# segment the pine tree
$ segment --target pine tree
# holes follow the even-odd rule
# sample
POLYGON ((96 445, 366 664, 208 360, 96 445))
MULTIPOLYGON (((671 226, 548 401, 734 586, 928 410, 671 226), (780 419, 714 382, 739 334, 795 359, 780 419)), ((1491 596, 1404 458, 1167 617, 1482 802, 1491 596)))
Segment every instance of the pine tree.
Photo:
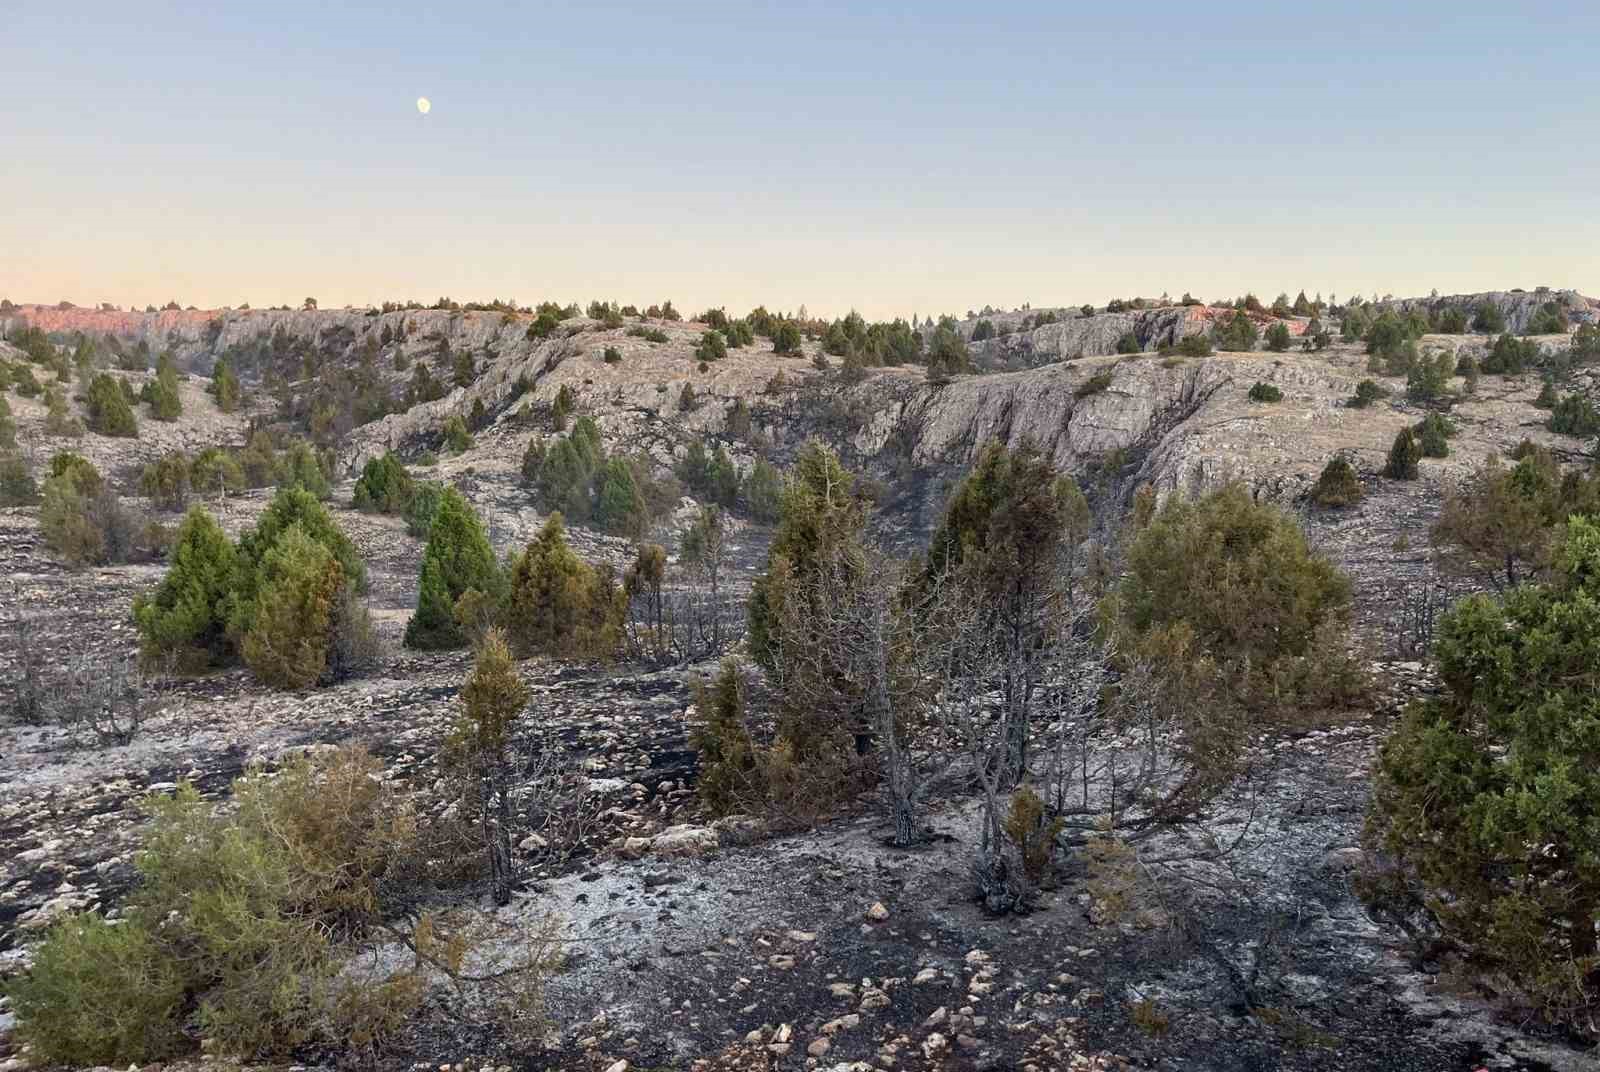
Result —
POLYGON ((391 451, 381 456, 367 461, 353 491, 353 504, 358 510, 388 514, 405 514, 415 493, 416 484, 399 458, 391 451))
POLYGON ((88 418, 90 430, 109 437, 137 437, 138 431, 136 418, 119 382, 109 374, 101 373, 92 380, 87 395, 88 418))
POLYGON ((325 507, 310 493, 300 488, 283 488, 278 491, 253 528, 243 533, 238 542, 234 578, 228 598, 228 627, 231 636, 238 642, 253 627, 261 587, 261 570, 270 551, 290 528, 298 527, 304 535, 324 546, 339 564, 342 582, 355 593, 366 590, 366 569, 358 551, 337 525, 325 507))
POLYGON ((157 420, 170 423, 177 420, 182 410, 176 369, 170 355, 163 353, 158 360, 156 379, 147 386, 148 395, 145 400, 149 403, 152 416, 157 420))
POLYGON ((498 566, 479 517, 458 490, 445 487, 433 517, 422 562, 417 609, 406 627, 405 646, 422 649, 462 648, 469 640, 454 615, 455 602, 470 589, 495 597, 502 590, 498 566))
POLYGON ((766 572, 754 580, 749 605, 749 642, 752 658, 770 671, 777 653, 783 605, 794 577, 807 582, 830 548, 857 538, 866 520, 865 504, 854 494, 854 476, 842 467, 836 455, 818 442, 810 442, 801 450, 782 493, 779 525, 769 549, 766 572))
POLYGON ((593 518, 605 532, 617 535, 639 536, 644 531, 649 519, 648 508, 627 462, 621 458, 612 457, 597 476, 597 494, 593 518))
POLYGON ((1327 463, 1310 495, 1311 500, 1319 506, 1335 508, 1353 504, 1363 497, 1364 492, 1354 467, 1343 455, 1336 455, 1327 463))
POLYGON ((331 499, 332 491, 327 474, 315 450, 303 440, 297 440, 286 448, 276 465, 275 481, 280 490, 301 489, 319 500, 331 499))
POLYGON ((690 743, 700 759, 697 790, 702 801, 715 816, 734 813, 755 790, 759 769, 754 746, 746 724, 744 678, 736 659, 727 657, 713 683, 695 682, 693 686, 697 719, 690 732, 690 743))
POLYGON ((1422 455, 1421 448, 1417 441, 1412 428, 1406 427, 1397 434, 1388 457, 1384 472, 1385 477, 1400 480, 1412 480, 1417 478, 1419 474, 1418 464, 1422 455))
POLYGON ((559 513, 553 514, 512 565, 505 618, 508 637, 518 651, 527 654, 543 653, 565 658, 609 658, 618 646, 623 609, 622 596, 610 579, 583 562, 566 543, 563 517, 559 513))
POLYGON ((519 676, 502 632, 490 628, 477 650, 473 669, 460 691, 461 709, 454 728, 444 746, 444 763, 462 779, 468 810, 478 820, 496 904, 509 904, 514 875, 510 838, 510 769, 508 747, 512 725, 527 703, 529 695, 519 676))
POLYGON ((252 624, 240 643, 244 660, 259 680, 273 688, 300 689, 316 684, 327 671, 330 638, 343 580, 339 562, 326 547, 296 523, 284 531, 265 555, 259 569, 257 604, 252 624))
POLYGON ((217 361, 212 373, 212 381, 208 389, 214 398, 219 409, 225 413, 236 412, 242 401, 242 386, 229 361, 224 357, 217 361))
POLYGON ((1269 327, 1266 333, 1266 350, 1273 352, 1285 352, 1290 346, 1290 334, 1287 325, 1280 321, 1269 327))

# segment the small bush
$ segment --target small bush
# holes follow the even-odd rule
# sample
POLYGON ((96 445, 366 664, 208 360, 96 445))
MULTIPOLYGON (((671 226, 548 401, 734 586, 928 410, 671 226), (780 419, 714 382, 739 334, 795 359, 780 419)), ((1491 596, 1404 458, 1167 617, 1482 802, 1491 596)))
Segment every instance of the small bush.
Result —
POLYGON ((1359 382, 1352 398, 1347 401, 1347 405, 1352 408, 1365 408, 1376 402, 1388 397, 1390 393, 1387 388, 1373 380, 1367 379, 1359 382))
POLYGON ((173 451, 144 467, 140 479, 140 491, 159 508, 174 511, 181 511, 186 507, 191 484, 191 463, 183 451, 173 451))
POLYGON ((1344 644, 1350 601, 1350 581, 1327 557, 1312 550, 1295 519, 1275 507, 1255 501, 1243 486, 1233 483, 1193 501, 1174 495, 1153 515, 1131 544, 1117 604, 1131 651, 1144 649, 1159 664, 1203 681, 1212 675, 1242 702, 1269 706, 1320 703, 1348 693, 1354 683, 1344 644))
POLYGON ((1419 472, 1418 464, 1422 455, 1422 451, 1412 428, 1406 427, 1398 433, 1390 450, 1383 473, 1387 478, 1399 480, 1410 480, 1417 479, 1419 472))
POLYGON ((88 421, 90 430, 109 437, 138 437, 137 423, 131 407, 123 392, 122 384, 107 373, 101 373, 92 380, 87 393, 88 421))
POLYGON ((727 356, 727 347, 725 338, 720 331, 712 330, 703 334, 695 352, 696 358, 704 362, 710 362, 720 360, 727 356))
POLYGON ((722 816, 742 811, 761 795, 758 756, 747 725, 744 676, 737 661, 730 657, 725 659, 716 678, 710 682, 697 680, 692 683, 697 718, 690 730, 690 744, 699 757, 698 793, 702 802, 715 815, 722 816))
POLYGON ((143 917, 110 923, 96 912, 67 918, 54 926, 38 948, 32 969, 7 989, 19 1022, 18 1037, 46 1061, 83 1066, 106 1062, 118 1064, 166 1058, 188 1048, 180 1020, 187 982, 179 964, 162 946, 143 917))
POLYGON ((1119 337, 1115 349, 1116 354, 1135 354, 1141 352, 1142 348, 1135 333, 1128 331, 1119 337))
POLYGON ((1249 390, 1248 395, 1249 401, 1261 403, 1275 403, 1281 401, 1283 397, 1281 390, 1273 384, 1258 381, 1249 390))
POLYGON ((1182 337, 1173 349, 1178 356, 1189 357, 1201 357, 1212 356, 1214 352, 1210 339, 1204 334, 1192 334, 1182 337))
POLYGON ((452 415, 447 419, 443 432, 443 448, 451 453, 460 454, 471 448, 474 443, 463 419, 458 415, 452 415))
POLYGON ((1491 302, 1485 301, 1476 306, 1472 322, 1472 330, 1489 334, 1496 334, 1506 331, 1506 322, 1503 312, 1491 302))
POLYGON ((1579 437, 1593 436, 1600 433, 1600 414, 1589 400, 1580 394, 1572 393, 1561 397, 1553 407, 1548 424, 1549 429, 1555 433, 1579 437))
POLYGON ((25 458, 16 451, 0 451, 0 506, 22 506, 31 505, 38 500, 38 488, 25 458))
POLYGON ((1337 455, 1327 463, 1310 495, 1312 501, 1318 506, 1334 508, 1350 505, 1360 500, 1364 493, 1355 469, 1343 455, 1337 455))
POLYGON ((620 362, 622 358, 620 351, 615 346, 609 346, 604 349, 603 359, 606 364, 616 364, 620 362))
POLYGON ((416 492, 416 484, 399 458, 390 451, 380 457, 367 460, 353 493, 353 506, 365 512, 377 512, 387 514, 402 514, 406 512, 416 492))
POLYGON ((1095 374, 1074 390, 1074 398, 1080 400, 1103 392, 1109 388, 1113 381, 1113 372, 1108 369, 1095 374))
POLYGON ((1287 325, 1281 321, 1275 323, 1269 327, 1265 334, 1266 350, 1273 352, 1284 352, 1289 349, 1291 336, 1287 325))

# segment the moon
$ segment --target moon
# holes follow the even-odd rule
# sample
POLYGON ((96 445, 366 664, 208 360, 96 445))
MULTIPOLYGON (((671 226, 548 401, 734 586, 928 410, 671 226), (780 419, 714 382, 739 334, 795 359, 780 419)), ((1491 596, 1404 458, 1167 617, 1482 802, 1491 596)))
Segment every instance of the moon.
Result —
POLYGON ((419 97, 416 102, 416 106, 419 113, 425 115, 429 113, 431 108, 431 101, 426 97, 419 97))

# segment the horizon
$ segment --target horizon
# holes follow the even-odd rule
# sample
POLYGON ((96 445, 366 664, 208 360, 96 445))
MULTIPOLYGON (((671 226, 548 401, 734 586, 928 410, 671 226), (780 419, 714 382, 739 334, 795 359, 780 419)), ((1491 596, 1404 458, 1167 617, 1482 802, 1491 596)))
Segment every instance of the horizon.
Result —
POLYGON ((22 108, 6 126, 16 166, 0 176, 1 244, 29 255, 0 275, 0 295, 82 305, 268 306, 313 294, 324 307, 358 306, 379 294, 478 301, 671 300, 681 309, 804 306, 817 316, 934 316, 988 305, 1054 307, 1131 296, 1261 294, 1262 279, 1298 279, 1309 295, 1471 293, 1518 282, 1592 291, 1600 233, 1583 176, 1600 168, 1587 45, 1600 29, 1600 9, 1574 3, 1536 3, 1508 13, 1428 0, 1401 11, 1363 0, 1329 18, 1285 19, 1276 5, 1244 2, 1213 13, 1162 0, 1135 18, 1028 3, 981 14, 950 2, 866 12, 829 0, 806 10, 711 1, 669 11, 625 1, 584 8, 489 6, 469 21, 432 7, 325 9, 294 0, 268 21, 247 11, 168 5, 21 6, 8 21, 14 41, 71 41, 70 50, 16 49, 0 81, 22 108))

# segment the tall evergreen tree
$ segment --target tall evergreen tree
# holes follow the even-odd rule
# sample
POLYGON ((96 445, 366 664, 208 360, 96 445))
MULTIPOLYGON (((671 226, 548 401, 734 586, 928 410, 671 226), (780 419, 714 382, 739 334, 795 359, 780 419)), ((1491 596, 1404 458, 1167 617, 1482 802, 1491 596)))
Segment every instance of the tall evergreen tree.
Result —
POLYGON ((433 517, 421 569, 418 604, 405 632, 405 646, 422 649, 440 649, 466 646, 468 637, 454 615, 455 603, 469 589, 494 597, 501 591, 499 569, 480 518, 457 489, 445 487, 433 517))

